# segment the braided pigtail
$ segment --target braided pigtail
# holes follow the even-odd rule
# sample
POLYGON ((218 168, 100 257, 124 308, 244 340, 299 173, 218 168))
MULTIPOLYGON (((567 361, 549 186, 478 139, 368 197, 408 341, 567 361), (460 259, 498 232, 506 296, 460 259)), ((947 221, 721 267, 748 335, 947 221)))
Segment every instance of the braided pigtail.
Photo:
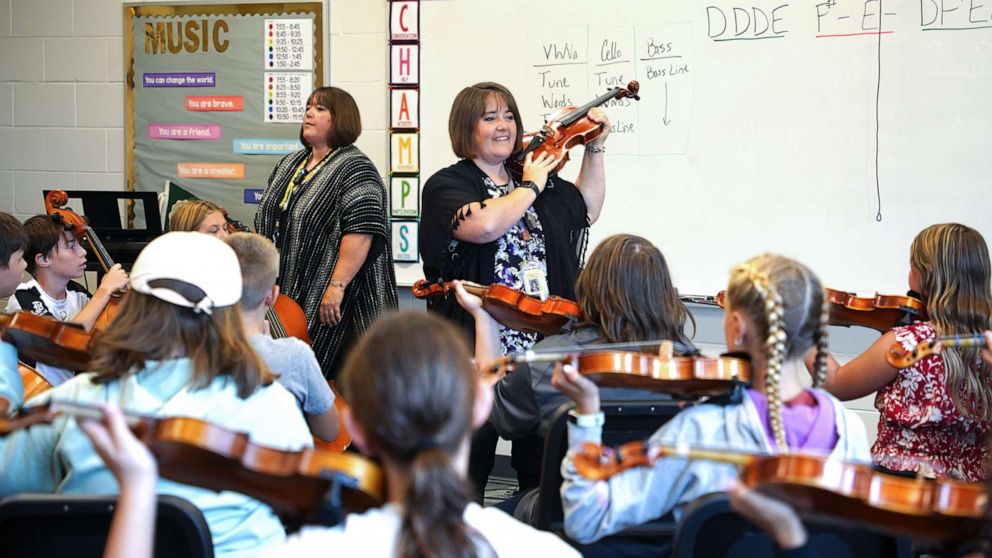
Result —
POLYGON ((829 337, 828 332, 830 305, 829 299, 824 294, 820 319, 816 332, 814 334, 814 340, 816 348, 816 354, 814 362, 813 387, 818 388, 822 388, 826 382, 828 347, 829 337))
POLYGON ((781 381, 781 371, 786 352, 786 334, 783 324, 783 306, 781 297, 766 275, 747 265, 746 271, 755 290, 763 301, 768 333, 764 343, 767 359, 767 367, 765 381, 765 388, 768 405, 768 416, 774 438, 780 452, 786 452, 788 448, 786 441, 782 416, 781 381))

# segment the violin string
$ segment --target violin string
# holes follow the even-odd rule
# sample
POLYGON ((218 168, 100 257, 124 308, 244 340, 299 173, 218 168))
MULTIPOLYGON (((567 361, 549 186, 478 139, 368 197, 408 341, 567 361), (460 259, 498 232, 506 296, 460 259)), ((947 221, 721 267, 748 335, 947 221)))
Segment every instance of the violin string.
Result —
MULTIPOLYGON (((658 347, 667 340, 649 340, 645 341, 610 343, 598 343, 582 345, 575 345, 510 353, 506 357, 511 359, 522 358, 540 358, 552 355, 566 355, 578 352, 585 352, 614 349, 652 347, 658 347)), ((672 341, 676 352, 685 356, 692 356, 700 354, 697 349, 679 341, 672 341)))

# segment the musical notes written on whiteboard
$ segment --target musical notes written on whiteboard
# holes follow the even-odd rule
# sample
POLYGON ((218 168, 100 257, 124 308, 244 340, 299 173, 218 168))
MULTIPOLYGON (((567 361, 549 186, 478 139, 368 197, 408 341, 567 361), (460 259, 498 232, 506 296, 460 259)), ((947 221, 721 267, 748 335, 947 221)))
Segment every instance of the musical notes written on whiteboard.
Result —
POLYGON ((610 154, 626 155, 685 153, 692 107, 692 48, 690 23, 635 27, 572 26, 531 29, 528 38, 530 76, 527 94, 517 98, 528 129, 536 129, 540 123, 530 121, 536 117, 546 119, 562 108, 579 105, 586 99, 616 87, 624 87, 631 79, 641 82, 642 102, 634 103, 629 99, 614 99, 603 106, 611 121, 610 154))

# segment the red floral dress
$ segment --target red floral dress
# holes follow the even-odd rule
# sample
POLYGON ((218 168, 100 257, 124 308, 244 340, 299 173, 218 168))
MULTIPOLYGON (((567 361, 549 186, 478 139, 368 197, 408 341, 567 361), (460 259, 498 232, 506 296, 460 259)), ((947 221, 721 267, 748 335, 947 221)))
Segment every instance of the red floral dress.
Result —
MULTIPOLYGON (((946 386, 943 356, 932 355, 899 372, 896 378, 877 392, 875 406, 879 411, 878 435, 872 449, 873 460, 878 464, 891 470, 916 471, 919 461, 928 461, 939 478, 952 478, 969 481, 978 481, 984 478, 984 465, 987 457, 992 424, 969 418, 959 411, 952 400, 946 386)), ((912 325, 893 329, 897 340, 909 351, 921 342, 936 338, 935 330, 929 322, 918 322, 912 325)))

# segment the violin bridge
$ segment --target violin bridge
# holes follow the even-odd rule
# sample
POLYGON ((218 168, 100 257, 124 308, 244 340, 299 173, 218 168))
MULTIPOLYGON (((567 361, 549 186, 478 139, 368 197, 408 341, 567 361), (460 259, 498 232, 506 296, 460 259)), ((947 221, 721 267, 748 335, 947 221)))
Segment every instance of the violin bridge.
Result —
POLYGON ((665 360, 672 360, 674 356, 674 343, 670 340, 663 340, 659 345, 658 351, 658 355, 660 359, 665 360))

